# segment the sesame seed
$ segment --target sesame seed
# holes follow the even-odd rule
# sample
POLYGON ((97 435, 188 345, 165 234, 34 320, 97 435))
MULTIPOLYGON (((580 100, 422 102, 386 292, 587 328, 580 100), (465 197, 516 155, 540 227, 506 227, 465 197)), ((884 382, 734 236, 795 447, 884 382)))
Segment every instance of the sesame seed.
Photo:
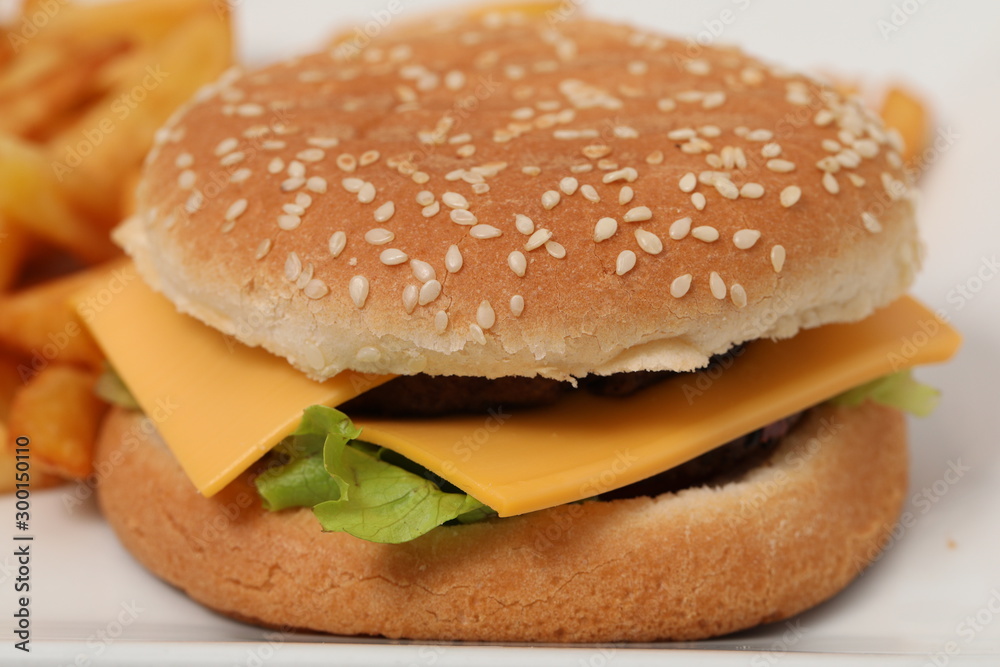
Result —
POLYGON ((699 134, 707 138, 715 138, 721 136, 722 130, 718 126, 714 125, 706 125, 699 128, 698 129, 699 134))
POLYGON ((342 186, 348 193, 359 193, 366 184, 363 180, 356 178, 346 178, 342 180, 342 186))
POLYGON ((697 136, 696 130, 689 128, 682 128, 670 131, 667 135, 668 139, 676 141, 681 141, 691 139, 697 136))
POLYGON ((308 179, 306 185, 307 189, 315 193, 320 194, 327 192, 328 188, 327 181, 321 177, 316 176, 308 179))
POLYGON ((738 249, 747 250, 754 246, 761 236, 760 231, 749 229, 743 229, 736 232, 733 236, 733 243, 738 249))
POLYGON ((766 143, 761 149, 761 155, 765 158, 775 158, 782 154, 782 149, 780 145, 776 143, 766 143))
POLYGON ((622 276, 629 272, 636 266, 637 258, 634 252, 630 250, 623 250, 618 256, 616 260, 616 274, 622 276))
POLYGON ((744 287, 738 283, 731 285, 730 292, 731 302, 738 308, 743 309, 747 304, 747 295, 744 287))
POLYGON ((870 139, 864 139, 854 142, 852 147, 857 154, 863 158, 867 159, 871 159, 877 156, 880 151, 878 143, 870 139))
POLYGON ((442 196, 442 202, 447 206, 453 209, 469 209, 469 204, 466 198, 461 194, 453 192, 445 192, 442 196))
POLYGON ((241 162, 245 159, 245 155, 243 152, 237 151, 224 156, 220 161, 220 165, 226 167, 233 166, 241 162))
POLYGON ((357 160, 353 155, 346 153, 339 155, 336 159, 336 164, 341 170, 349 173, 355 171, 357 167, 357 160))
POLYGON ((646 164, 657 165, 662 163, 664 159, 664 155, 662 151, 657 150, 649 154, 644 160, 648 163, 646 164))
POLYGON ((384 265, 393 266, 401 264, 409 261, 409 258, 407 254, 399 249, 395 248, 390 248, 380 252, 380 260, 384 265))
POLYGON ((596 203, 599 203, 601 200, 599 195, 596 190, 592 185, 587 184, 580 187, 580 191, 583 197, 589 201, 596 203))
POLYGON ((527 216, 520 214, 515 214, 515 228, 521 233, 529 236, 534 233, 535 227, 533 220, 527 216))
POLYGON ((821 170, 832 173, 836 173, 840 170, 841 166, 840 162, 833 156, 827 156, 818 161, 815 165, 821 170))
POLYGON ((839 194, 840 189, 839 184, 835 176, 829 172, 823 174, 822 183, 827 192, 833 195, 839 194))
POLYGON ((692 224, 692 218, 688 217, 683 217, 673 222, 670 227, 669 232, 670 238, 674 240, 681 240, 687 236, 690 232, 692 224))
POLYGON ((233 221, 239 218, 247 210, 248 202, 246 199, 240 199, 231 204, 225 215, 225 219, 228 221, 233 221))
POLYGON ((825 127, 835 120, 834 114, 828 109, 820 109, 815 115, 813 120, 814 124, 820 127, 825 127))
POLYGON ((706 95, 702 100, 702 107, 705 109, 714 109, 723 105, 726 99, 725 93, 721 91, 716 91, 706 95))
POLYGON ((285 277, 289 282, 293 282, 297 280, 301 274, 303 269, 302 263, 297 253, 291 252, 286 259, 284 268, 285 272, 285 277))
POLYGON ((690 289, 692 282, 692 274, 685 274, 674 279, 671 284, 670 291, 671 295, 675 298, 681 298, 687 294, 690 289))
POLYGON ((446 311, 440 310, 435 313, 434 320, 435 329, 439 333, 443 333, 447 330, 449 322, 449 317, 446 311))
POLYGON ((553 234, 550 230, 543 228, 534 232, 530 237, 524 247, 525 250, 530 252, 540 247, 551 240, 553 234))
POLYGON ((526 166, 522 168, 522 173, 532 176, 536 176, 541 173, 541 169, 536 166, 526 166))
POLYGON ((663 112, 669 112, 675 110, 677 105, 674 99, 668 98, 663 98, 658 101, 657 104, 658 109, 663 112))
POLYGON ((296 190, 302 187, 305 183, 305 179, 301 178, 289 178, 282 182, 281 187, 282 192, 291 192, 296 190))
POLYGON ((486 338, 482 328, 477 324, 470 324, 469 328, 470 334, 474 340, 480 344, 486 345, 486 338))
POLYGON ((784 265, 786 258, 786 253, 785 248, 781 245, 776 245, 772 247, 770 255, 771 262, 775 272, 780 273, 784 265))
POLYGON ((507 260, 509 268, 519 277, 524 277, 527 267, 527 260, 524 254, 520 251, 513 251, 508 256, 507 260))
POLYGON ((369 150, 360 155, 359 162, 360 166, 365 167, 370 165, 374 163, 380 159, 381 155, 378 150, 369 150))
POLYGON ((610 172, 603 177, 603 182, 606 184, 621 180, 625 180, 629 182, 634 182, 638 177, 638 171, 631 167, 626 167, 626 168, 610 172))
POLYGON ((373 202, 376 197, 377 193, 375 186, 369 182, 365 182, 357 192, 357 197, 359 202, 365 204, 373 202))
POLYGON ((175 162, 175 166, 180 169, 185 169, 190 167, 194 164, 194 160, 193 156, 189 153, 182 153, 176 158, 175 162))
POLYGON ((579 186, 579 183, 577 179, 572 177, 565 177, 560 182, 559 186, 561 191, 568 196, 572 196, 577 190, 579 186))
POLYGON ((440 296, 442 289, 442 284, 437 280, 430 280, 420 287, 418 304, 423 306, 433 302, 435 300, 440 296))
POLYGON ((440 202, 434 201, 433 203, 423 208, 421 212, 423 217, 430 218, 436 215, 440 212, 440 202))
POLYGON ((646 206, 641 206, 630 209, 623 217, 624 222, 640 222, 650 220, 652 217, 652 211, 646 206))
POLYGON ((565 259, 567 252, 563 245, 554 241, 545 242, 545 249, 553 258, 560 259, 565 259))
POLYGON ((197 179, 195 172, 191 170, 185 170, 178 176, 178 186, 183 189, 188 190, 192 189, 195 186, 197 179))
POLYGON ((797 186, 792 185, 783 189, 780 195, 780 202, 783 207, 788 208, 795 205, 800 199, 802 194, 801 189, 797 186))
POLYGON ((305 210, 303 207, 296 204, 284 204, 281 209, 287 214, 301 217, 305 215, 305 210))
POLYGON ((695 238, 704 242, 709 243, 714 242, 718 239, 720 235, 717 229, 711 226, 698 226, 692 230, 691 235, 695 238))
POLYGON ((663 249, 663 245, 661 240, 656 234, 640 228, 635 230, 634 235, 641 249, 647 253, 653 255, 657 255, 661 253, 663 249))
POLYGON ((595 144, 593 145, 589 145, 583 148, 582 152, 587 158, 594 159, 599 159, 607 156, 612 152, 612 148, 606 145, 595 144))
POLYGON ((476 147, 472 144, 466 144, 457 149, 456 153, 458 157, 467 158, 472 157, 476 151, 476 147))
POLYGON ((624 126, 617 126, 613 129, 613 133, 616 138, 623 139, 634 139, 640 136, 638 131, 632 127, 624 126))
POLYGON ((452 70, 446 74, 444 79, 445 87, 452 91, 456 91, 461 89, 465 85, 466 77, 464 73, 458 70, 452 70))
POLYGON ((220 157, 234 151, 239 145, 239 140, 235 138, 227 138, 218 144, 215 150, 215 155, 220 157))
POLYGON ((716 190, 724 197, 731 200, 739 198, 740 194, 740 190, 728 178, 716 178, 713 184, 716 190))
POLYGON ((346 233, 342 231, 338 231, 331 235, 328 244, 329 250, 332 257, 337 258, 342 253, 346 246, 347 240, 346 233))
POLYGON ((854 186, 859 188, 864 186, 866 184, 866 180, 858 174, 851 172, 853 173, 848 173, 848 177, 854 186))
POLYGON ((482 301, 477 310, 477 323, 482 330, 489 330, 496 324, 496 313, 488 300, 482 301))
POLYGON ((280 140, 266 140, 261 143, 262 148, 269 151, 282 150, 287 147, 287 142, 280 140))
POLYGON ((306 169, 304 163, 297 161, 293 161, 289 163, 287 171, 288 175, 292 178, 299 179, 304 179, 306 175, 306 169))
POLYGON ((727 288, 724 281, 718 273, 713 271, 710 275, 710 289, 713 296, 717 299, 721 300, 725 298, 727 293, 727 288))
POLYGON ((558 191, 550 190, 544 193, 541 199, 542 205, 547 211, 552 209, 561 201, 561 196, 558 191))
POLYGON ((766 129, 755 129, 746 134, 745 140, 757 142, 770 142, 773 138, 773 132, 766 129))
POLYGON ((272 241, 269 239, 264 239, 258 246, 255 255, 255 259, 259 261, 268 255, 271 249, 272 245, 272 241))
POLYGON ((739 192, 742 197, 750 199, 759 199, 764 195, 765 191, 763 185, 753 182, 744 184, 741 188, 739 192))
POLYGON ((274 157, 269 163, 267 169, 270 174, 277 174, 282 172, 285 168, 285 164, 283 160, 279 157, 274 157))
POLYGON ((626 185, 622 187, 619 193, 619 204, 623 206, 629 204, 633 200, 634 196, 634 191, 631 187, 626 185))
POLYGON ((313 279, 308 282, 303 291, 305 296, 310 299, 317 300, 322 298, 328 294, 330 290, 324 282, 318 279, 313 279))
POLYGON ((282 230, 289 231, 296 229, 301 225, 302 220, 300 216, 296 215, 283 215, 278 217, 278 225, 282 230))
POLYGON ((588 173, 593 170, 593 165, 589 164, 578 164, 570 166, 571 173, 577 174, 588 173))
POLYGON ((427 206, 431 204, 436 200, 433 193, 427 190, 424 190, 419 192, 416 196, 416 203, 422 206, 427 206))
POLYGON ((420 260, 414 259, 410 261, 410 267, 414 277, 422 283, 425 283, 430 280, 436 279, 436 272, 430 264, 420 260))
POLYGON ((395 206, 393 201, 388 201, 375 210, 374 214, 374 218, 377 223, 383 223, 392 218, 395 212, 395 206))
POLYGON ((795 170, 796 166, 793 162, 783 159, 770 159, 766 164, 767 168, 772 171, 778 173, 787 173, 795 170))
POLYGON ((453 244, 447 249, 445 257, 445 262, 446 270, 450 273, 457 273, 463 267, 464 259, 462 254, 458 246, 453 244))
POLYGON ((874 215, 866 211, 861 214, 861 217, 863 225, 869 232, 876 233, 882 231, 882 226, 881 224, 874 215))
POLYGON ((831 139, 827 138, 822 140, 821 147, 828 152, 836 153, 840 151, 842 147, 838 141, 831 139))
POLYGON ((382 228, 374 228, 366 232, 364 237, 366 242, 372 245, 384 245, 389 243, 395 239, 395 235, 392 231, 382 228))
POLYGON ((523 313, 524 307, 524 298, 520 295, 514 295, 510 301, 510 309, 512 313, 515 317, 519 317, 523 313))
POLYGON ((358 308, 363 308, 369 295, 370 286, 367 278, 360 275, 353 276, 349 283, 349 296, 358 308))
POLYGON ((471 226, 477 224, 478 220, 476 216, 468 210, 462 209, 453 209, 450 213, 450 217, 453 222, 457 224, 471 226))
POLYGON ((469 235, 477 239, 489 239, 496 238, 502 235, 502 231, 496 227, 486 224, 478 224, 470 228, 469 235))
POLYGON ((688 172, 679 180, 679 187, 682 192, 687 193, 693 192, 697 184, 697 178, 693 172, 688 172))
POLYGON ((700 211, 706 207, 707 201, 704 195, 700 192, 696 192, 691 195, 691 200, 696 209, 700 211))
POLYGON ((335 147, 339 145, 339 139, 332 137, 312 137, 306 140, 308 145, 323 149, 327 149, 335 147))
POLYGON ((838 162, 843 166, 850 169, 856 168, 860 165, 862 158, 858 153, 851 149, 844 149, 835 156, 838 162))
POLYGON ((368 346, 362 348, 357 352, 356 357, 357 360, 363 363, 376 363, 381 357, 381 352, 376 348, 368 346))
POLYGON ((419 296, 419 288, 415 285, 410 284, 405 287, 402 294, 402 300, 405 312, 408 314, 412 314, 418 302, 419 296))
POLYGON ((617 232, 618 224, 614 218, 604 217, 599 220, 595 226, 593 238, 595 242, 601 242, 610 238, 617 232))

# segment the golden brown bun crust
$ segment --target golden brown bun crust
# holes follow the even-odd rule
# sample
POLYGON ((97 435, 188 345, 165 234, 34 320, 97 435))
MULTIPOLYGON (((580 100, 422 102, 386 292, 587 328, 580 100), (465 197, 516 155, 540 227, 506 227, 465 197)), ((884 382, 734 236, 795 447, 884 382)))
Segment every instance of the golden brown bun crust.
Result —
POLYGON ((722 488, 697 488, 658 497, 578 504, 470 526, 441 528, 407 545, 378 545, 337 533, 323 534, 309 509, 266 513, 246 475, 211 500, 199 496, 159 439, 142 434, 150 423, 134 413, 115 412, 107 422, 97 460, 114 466, 98 491, 101 508, 127 548, 153 572, 215 610, 270 625, 298 627, 346 635, 365 634, 422 639, 564 642, 683 640, 718 635, 789 617, 836 594, 870 562, 902 507, 907 477, 904 418, 897 411, 869 404, 856 408, 820 407, 812 411, 778 449, 769 464, 722 488))
POLYGON ((324 379, 347 367, 365 372, 569 377, 641 369, 691 370, 744 339, 791 336, 798 328, 860 319, 904 293, 920 260, 912 204, 896 141, 874 114, 813 80, 770 67, 737 51, 705 47, 692 59, 689 44, 599 21, 498 18, 448 18, 389 32, 355 58, 342 47, 248 74, 232 73, 161 131, 139 194, 140 214, 117 233, 145 279, 189 313, 251 345, 262 345, 313 377, 324 379), (429 265, 443 288, 433 302, 415 303, 428 274, 380 258, 393 249, 429 265), (503 236, 484 240, 473 227, 452 222, 450 205, 464 201, 479 223, 495 227, 503 236), (526 250, 529 237, 517 230, 516 215, 527 216, 565 250, 553 245, 526 250), (593 238, 600 219, 615 218, 618 232, 598 244, 593 238), (664 251, 648 254, 634 233, 641 229, 658 237, 664 251), (445 255, 452 244, 461 248, 463 267, 451 274, 445 255), (761 233, 752 247, 740 249, 733 236, 742 229, 761 233), (378 227, 395 235, 382 246, 365 241, 365 234, 378 227), (523 253, 527 273, 519 278, 507 262, 512 252, 523 253), (635 253, 635 267, 620 276, 617 270, 621 253, 635 253), (330 238, 342 231, 347 245, 336 258, 330 252, 330 238), (362 182, 374 185, 372 202, 362 204, 356 191, 362 182), (797 204, 783 206, 782 193, 794 186, 802 191, 797 204), (647 206, 652 219, 628 222, 626 213, 647 206), (425 218, 421 190, 441 211, 425 218), (525 302, 519 318, 508 305, 516 295, 525 302), (691 217, 692 232, 673 224, 691 217), (690 275, 687 293, 674 280, 690 275), (780 273, 771 258, 785 253, 780 273))

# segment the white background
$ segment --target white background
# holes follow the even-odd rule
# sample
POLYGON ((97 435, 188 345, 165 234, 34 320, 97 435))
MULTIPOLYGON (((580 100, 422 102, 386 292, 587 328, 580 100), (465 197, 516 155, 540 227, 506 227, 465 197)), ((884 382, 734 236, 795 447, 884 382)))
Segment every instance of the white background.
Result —
MULTIPOLYGON (((588 13, 681 34, 718 33, 724 9, 736 19, 724 27, 717 41, 738 43, 765 59, 812 70, 860 78, 872 89, 887 81, 903 81, 923 94, 933 108, 937 128, 948 140, 928 157, 921 219, 929 257, 914 292, 947 315, 967 339, 952 364, 920 370, 920 378, 943 389, 943 404, 932 417, 912 421, 911 493, 933 488, 928 502, 911 500, 907 507, 917 521, 898 536, 882 559, 839 597, 797 618, 792 632, 785 623, 697 645, 618 649, 593 647, 548 649, 424 646, 276 635, 216 617, 146 574, 120 549, 91 502, 68 508, 66 490, 35 494, 32 607, 35 651, 28 662, 8 642, 14 598, 8 549, 0 546, 0 664, 218 664, 385 664, 420 665, 509 664, 516 660, 570 665, 685 664, 824 664, 865 657, 873 664, 1000 664, 1000 402, 996 385, 1000 372, 1000 224, 997 152, 1000 147, 1000 3, 946 0, 857 0, 798 2, 787 0, 717 0, 710 2, 634 0, 581 0, 588 13), (952 463, 970 468, 956 482, 943 481, 952 463), (121 635, 109 643, 98 639, 99 632, 121 635), (969 625, 965 617, 978 615, 982 626, 969 625), (949 641, 960 654, 943 655, 949 641)), ((318 45, 334 29, 363 24, 391 1, 236 0, 242 58, 257 65, 318 45)), ((397 0, 407 18, 425 10, 462 4, 437 0, 397 0)), ((14 516, 11 501, 0 501, 0 519, 14 516)))

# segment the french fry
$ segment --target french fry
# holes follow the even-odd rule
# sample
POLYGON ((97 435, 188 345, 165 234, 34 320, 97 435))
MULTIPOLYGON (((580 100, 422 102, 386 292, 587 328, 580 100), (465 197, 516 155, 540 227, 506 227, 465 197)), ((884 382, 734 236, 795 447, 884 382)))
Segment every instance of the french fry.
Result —
POLYGON ((156 131, 176 109, 202 86, 216 79, 231 63, 232 40, 227 21, 221 21, 214 11, 201 11, 179 26, 151 49, 152 60, 130 80, 120 85, 50 143, 49 157, 75 203, 96 219, 115 224, 121 218, 119 189, 123 177, 140 165, 156 131))
MULTIPOLYGON (((18 360, 11 356, 0 353, 0 422, 5 423, 9 420, 11 402, 16 392, 23 384, 18 371, 18 360)), ((6 441, 0 440, 1 443, 6 441)))
MULTIPOLYGON (((17 435, 12 433, 4 422, 0 421, 0 494, 9 493, 16 491, 17 479, 15 475, 18 471, 17 466, 17 461, 14 448, 17 435)), ((65 482, 62 478, 43 472, 34 467, 29 452, 29 458, 26 463, 29 477, 30 490, 34 491, 59 485, 65 482)))
POLYGON ((929 135, 929 121, 927 109, 915 95, 900 87, 891 87, 887 93, 881 108, 881 115, 886 125, 897 130, 904 140, 905 149, 902 155, 904 161, 909 161, 915 156, 920 154, 925 150, 929 135))
POLYGON ((70 298, 93 279, 94 271, 85 271, 10 295, 0 296, 0 344, 21 354, 26 357, 24 379, 56 362, 82 365, 94 370, 101 369, 104 358, 100 350, 70 304, 70 298))
POLYGON ((62 3, 58 10, 52 13, 50 20, 32 41, 47 42, 61 42, 80 39, 99 40, 127 35, 140 44, 153 44, 159 42, 195 14, 200 12, 209 14, 220 23, 228 23, 228 3, 223 0, 127 0, 111 2, 91 3, 62 3))
POLYGON ((116 255, 117 251, 106 234, 99 234, 67 204, 45 154, 35 146, 15 137, 0 135, 0 214, 40 237, 53 243, 88 261, 99 261, 116 255))
POLYGON ((29 249, 30 243, 29 235, 19 227, 10 222, 0 213, 0 293, 6 292, 13 286, 17 279, 29 249))
POLYGON ((93 389, 97 374, 66 365, 50 365, 14 396, 9 424, 8 449, 14 444, 13 439, 21 435, 31 439, 32 468, 36 470, 72 479, 83 479, 92 471, 92 457, 100 422, 107 406, 95 396, 93 389))

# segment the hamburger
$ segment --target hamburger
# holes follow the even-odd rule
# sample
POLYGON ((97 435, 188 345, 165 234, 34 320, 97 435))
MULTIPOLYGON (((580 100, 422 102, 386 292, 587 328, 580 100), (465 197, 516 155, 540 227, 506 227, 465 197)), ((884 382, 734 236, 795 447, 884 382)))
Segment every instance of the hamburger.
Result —
MULTIPOLYGON (((899 405, 927 402, 924 392, 898 373, 831 401, 836 383, 785 390, 782 405, 747 407, 771 376, 796 377, 803 358, 773 356, 819 331, 830 348, 868 346, 847 323, 891 320, 920 263, 911 186, 903 169, 898 138, 855 99, 729 48, 699 48, 633 27, 514 11, 439 17, 393 29, 360 51, 343 45, 254 72, 231 72, 178 113, 160 133, 138 191, 139 212, 115 233, 144 282, 189 318, 280 359, 282 371, 316 384, 352 377, 350 401, 302 407, 301 423, 271 451, 228 466, 232 480, 215 493, 200 493, 166 415, 157 434, 141 410, 117 408, 106 422, 96 464, 112 470, 98 489, 101 509, 127 548, 154 573, 220 613, 264 625, 393 638, 565 642, 681 640, 714 636, 789 617, 836 594, 876 557, 904 501, 907 472, 905 424, 899 405), (395 427, 445 442, 450 455, 434 456, 391 435, 395 427), (676 426, 711 403, 714 411, 688 430, 676 426), (669 447, 655 439, 660 431, 679 434, 669 447), (600 462, 581 474, 576 457, 600 462)), ((231 391, 281 398, 272 386, 234 382, 231 391)), ((812 362, 834 376, 847 366, 813 353, 812 362)), ((215 417, 222 426, 256 418, 237 409, 215 417)), ((222 359, 203 371, 206 381, 225 375, 222 359)), ((124 384, 135 390, 139 375, 120 368, 124 384)), ((176 409, 205 409, 204 400, 188 399, 176 409)), ((104 345, 114 363, 121 343, 104 345)))

